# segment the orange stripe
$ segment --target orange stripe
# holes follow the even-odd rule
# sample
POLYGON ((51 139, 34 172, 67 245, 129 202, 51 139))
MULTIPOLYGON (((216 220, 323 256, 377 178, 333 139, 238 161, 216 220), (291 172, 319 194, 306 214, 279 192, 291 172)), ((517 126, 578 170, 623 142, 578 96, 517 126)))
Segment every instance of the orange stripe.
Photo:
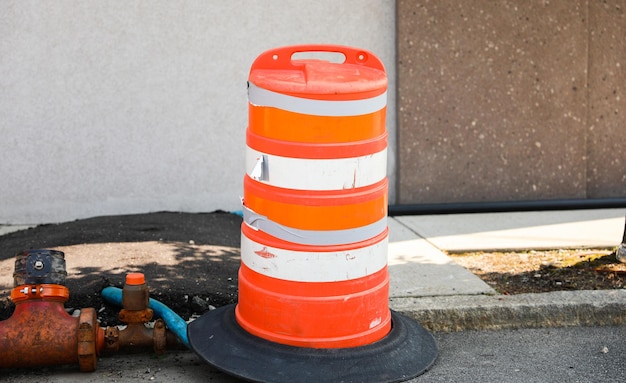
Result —
POLYGON ((362 278, 358 281, 318 283, 289 282, 263 276, 242 265, 239 272, 239 302, 236 309, 237 322, 247 331, 270 341, 302 347, 329 348, 354 347, 371 343, 381 339, 388 333, 391 327, 390 313, 388 307, 388 293, 389 283, 388 272, 386 267, 374 275, 362 278), (321 316, 325 320, 318 320, 321 316))
POLYGON ((244 202, 246 206, 258 214, 263 215, 275 222, 285 226, 306 230, 339 230, 355 228, 374 223, 387 215, 387 178, 373 185, 361 188, 342 191, 318 191, 298 190, 278 188, 255 181, 246 175, 244 179, 244 202))
POLYGON ((290 142, 267 138, 256 134, 247 129, 246 142, 249 147, 260 152, 286 157, 296 158, 319 159, 327 159, 348 158, 357 157, 379 152, 387 147, 387 132, 380 136, 365 141, 334 144, 304 143, 290 142))
POLYGON ((309 115, 291 112, 271 107, 255 106, 249 103, 249 127, 250 131, 264 137, 293 142, 316 143, 339 143, 356 142, 382 136, 385 132, 386 107, 374 113, 355 116, 330 117, 309 115))

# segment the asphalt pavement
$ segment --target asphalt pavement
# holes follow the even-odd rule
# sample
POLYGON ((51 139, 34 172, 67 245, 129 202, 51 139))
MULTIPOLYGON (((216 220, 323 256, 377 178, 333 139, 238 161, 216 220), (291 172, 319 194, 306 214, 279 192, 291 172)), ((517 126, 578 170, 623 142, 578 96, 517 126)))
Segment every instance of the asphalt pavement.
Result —
MULTIPOLYGON (((390 308, 416 320, 433 333, 438 344, 439 356, 431 370, 409 382, 548 382, 555 381, 588 382, 626 382, 626 290, 573 291, 507 296, 500 295, 477 277, 451 260, 445 251, 614 247, 619 245, 623 234, 626 209, 591 210, 470 214, 395 217, 389 219, 390 239, 388 260, 390 276, 390 308)), ((38 369, 2 371, 2 380, 14 382, 80 382, 197 381, 234 382, 239 381, 204 364, 194 353, 176 351, 157 359, 149 355, 118 355, 101 358, 98 370, 93 373, 79 373, 73 366, 38 369)), ((16 229, 12 227, 0 227, 0 234, 16 229)))

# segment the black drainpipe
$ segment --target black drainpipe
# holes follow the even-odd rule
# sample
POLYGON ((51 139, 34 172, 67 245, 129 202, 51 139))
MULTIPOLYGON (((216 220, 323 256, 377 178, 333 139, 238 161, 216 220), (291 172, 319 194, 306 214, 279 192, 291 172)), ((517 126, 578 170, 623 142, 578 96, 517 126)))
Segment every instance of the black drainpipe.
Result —
POLYGON ((618 198, 590 199, 568 199, 546 200, 518 201, 478 202, 450 203, 389 205, 389 216, 444 214, 479 213, 535 211, 573 210, 594 209, 621 208, 626 208, 626 197, 618 198))

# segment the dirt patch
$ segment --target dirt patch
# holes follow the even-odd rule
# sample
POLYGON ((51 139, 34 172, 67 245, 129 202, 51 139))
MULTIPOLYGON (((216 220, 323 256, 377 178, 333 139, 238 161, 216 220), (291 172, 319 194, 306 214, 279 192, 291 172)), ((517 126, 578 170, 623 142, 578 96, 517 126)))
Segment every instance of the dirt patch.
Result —
POLYGON ((568 290, 585 290, 618 289, 626 288, 626 264, 619 262, 615 256, 615 249, 560 249, 552 250, 517 252, 471 252, 459 254, 448 254, 454 261, 469 270, 491 286, 499 293, 508 294, 535 293, 568 290))
POLYGON ((160 212, 147 214, 98 217, 58 224, 45 225, 0 236, 0 321, 9 318, 15 308, 9 297, 14 284, 13 276, 16 253, 28 249, 56 249, 64 252, 67 272, 66 286, 70 292, 70 297, 65 306, 68 312, 81 308, 94 307, 102 326, 120 324, 117 316, 120 308, 104 302, 100 293, 103 288, 108 286, 123 287, 126 273, 141 272, 145 274, 152 297, 164 303, 186 320, 195 314, 200 315, 212 306, 217 307, 237 302, 237 275, 240 262, 240 227, 243 220, 237 215, 221 212, 191 214, 187 213, 160 212))

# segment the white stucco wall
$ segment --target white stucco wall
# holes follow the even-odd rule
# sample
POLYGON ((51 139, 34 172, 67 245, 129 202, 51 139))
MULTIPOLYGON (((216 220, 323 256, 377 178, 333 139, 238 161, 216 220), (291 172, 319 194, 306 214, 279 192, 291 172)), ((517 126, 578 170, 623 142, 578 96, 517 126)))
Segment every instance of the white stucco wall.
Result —
POLYGON ((328 43, 355 46, 373 51, 385 62, 390 82, 388 106, 390 200, 394 200, 395 132, 395 2, 387 0, 321 0, 306 2, 298 0, 126 1, 42 1, 5 0, 0 3, 0 224, 28 224, 57 222, 102 215, 127 214, 167 210, 193 212, 240 209, 247 116, 246 82, 250 65, 257 55, 270 48, 306 43, 328 43))

